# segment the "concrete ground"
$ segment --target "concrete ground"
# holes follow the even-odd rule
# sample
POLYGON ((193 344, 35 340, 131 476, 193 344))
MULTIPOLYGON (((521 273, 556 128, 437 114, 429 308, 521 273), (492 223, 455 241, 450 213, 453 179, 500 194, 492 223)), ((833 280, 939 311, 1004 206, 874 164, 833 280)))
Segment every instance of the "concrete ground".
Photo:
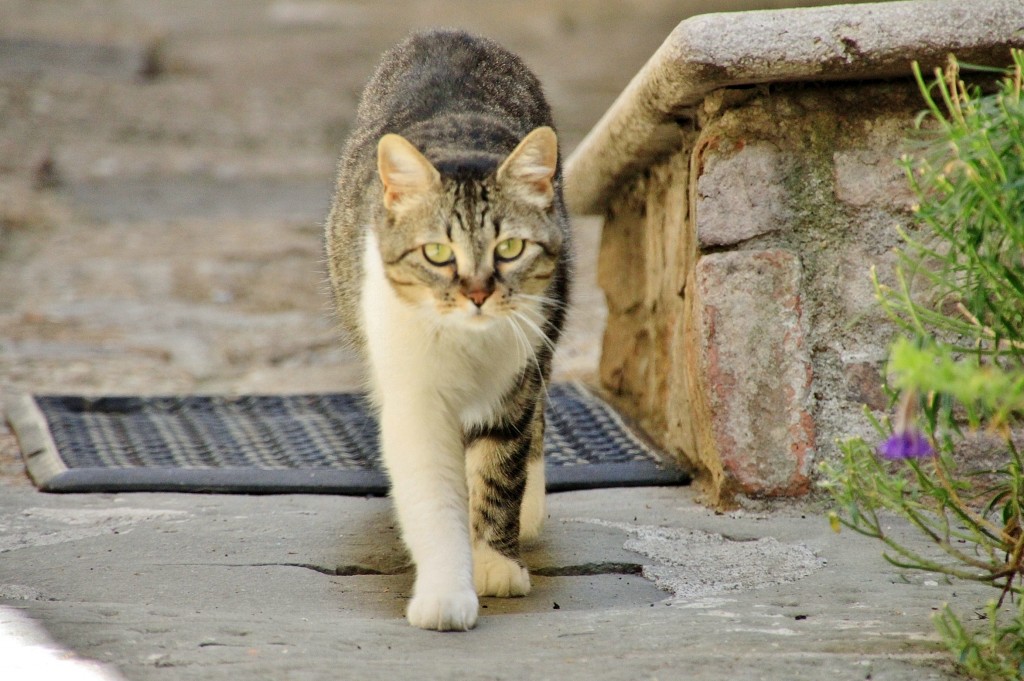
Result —
MULTIPOLYGON (((688 488, 609 490, 550 495, 548 525, 541 542, 526 554, 533 573, 533 593, 521 599, 483 599, 480 625, 472 632, 442 634, 413 629, 401 618, 413 580, 400 547, 387 500, 315 496, 207 496, 164 494, 50 496, 8 487, 0 498, 0 654, 23 616, 39 624, 53 641, 45 644, 104 664, 125 679, 534 679, 752 679, 909 680, 954 678, 928 617, 945 599, 966 612, 988 596, 979 587, 949 586, 931 574, 901 574, 882 560, 877 546, 857 536, 832 534, 819 508, 808 505, 717 515, 697 504, 688 488)), ((15 679, 41 678, 37 668, 15 679)), ((19 656, 0 657, 0 669, 19 656)))
MULTIPOLYGON (((330 194, 334 161, 350 123, 359 91, 380 52, 417 26, 458 25, 491 35, 523 55, 546 84, 568 153, 678 21, 703 8, 701 2, 673 0, 615 4, 594 0, 518 3, 511 17, 508 2, 284 0, 206 2, 165 0, 112 3, 0 0, 0 396, 15 391, 92 393, 289 392, 348 389, 358 384, 358 369, 336 340, 323 287, 319 232, 330 194)), ((45 495, 34 490, 25 475, 13 436, 0 424, 0 679, 70 678, 181 679, 461 678, 656 679, 944 679, 953 677, 928 618, 945 599, 967 614, 989 594, 928 575, 901 573, 881 560, 879 547, 855 535, 830 533, 819 503, 764 505, 721 516, 699 505, 688 488, 611 490, 551 495, 547 531, 527 556, 535 589, 526 599, 485 599, 480 626, 468 634, 438 634, 410 629, 401 617, 412 579, 385 500, 317 496, 115 495, 45 495)), ((599 224, 577 222, 580 269, 572 327, 557 359, 558 377, 592 379, 604 321, 603 300, 593 277, 599 224)), ((802 3, 737 0, 713 3, 718 10, 802 3)))

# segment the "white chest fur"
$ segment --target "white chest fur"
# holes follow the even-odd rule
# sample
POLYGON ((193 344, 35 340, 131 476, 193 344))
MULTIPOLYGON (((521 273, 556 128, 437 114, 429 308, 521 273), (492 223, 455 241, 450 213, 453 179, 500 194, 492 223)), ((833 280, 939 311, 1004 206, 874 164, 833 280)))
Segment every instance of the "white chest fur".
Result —
POLYGON ((535 335, 519 327, 511 320, 497 319, 485 324, 471 324, 462 320, 441 318, 430 301, 416 307, 399 298, 385 277, 375 238, 371 233, 366 240, 362 297, 362 313, 370 363, 372 395, 379 401, 384 396, 431 392, 465 427, 490 421, 500 402, 524 367, 534 356, 535 335))

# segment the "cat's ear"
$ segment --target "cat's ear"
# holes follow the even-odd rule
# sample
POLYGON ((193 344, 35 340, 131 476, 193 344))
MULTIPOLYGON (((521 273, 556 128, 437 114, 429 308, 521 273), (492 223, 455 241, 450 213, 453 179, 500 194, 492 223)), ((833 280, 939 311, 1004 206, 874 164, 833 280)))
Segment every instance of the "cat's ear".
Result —
POLYGON ((545 126, 534 129, 526 136, 503 162, 497 172, 498 183, 508 188, 515 194, 530 203, 545 208, 551 205, 554 195, 553 179, 556 171, 558 156, 558 146, 556 134, 552 128, 545 126))
POLYGON ((384 190, 383 200, 385 207, 390 210, 419 198, 440 187, 440 175, 430 162, 405 138, 396 134, 386 134, 378 141, 378 171, 384 190))

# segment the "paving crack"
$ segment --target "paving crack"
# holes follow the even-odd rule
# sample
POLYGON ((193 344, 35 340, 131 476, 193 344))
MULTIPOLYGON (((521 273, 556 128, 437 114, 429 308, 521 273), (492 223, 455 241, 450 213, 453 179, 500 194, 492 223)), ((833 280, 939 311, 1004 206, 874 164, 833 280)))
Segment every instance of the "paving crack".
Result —
POLYGON ((289 567, 305 569, 329 576, 356 576, 365 575, 374 576, 402 574, 410 570, 407 566, 393 569, 378 569, 362 564, 344 564, 334 567, 330 567, 318 564, 295 562, 261 562, 259 563, 176 563, 172 565, 199 567, 257 568, 262 567, 289 567))
MULTIPOLYGON (((199 563, 177 564, 190 566, 207 567, 257 568, 262 567, 289 567, 305 569, 329 576, 387 576, 404 574, 413 570, 410 565, 381 569, 362 564, 343 564, 333 567, 310 563, 294 562, 261 562, 259 563, 199 563)), ((604 562, 591 562, 579 564, 543 566, 529 569, 531 575, 545 577, 560 577, 606 575, 610 574, 621 575, 642 575, 644 567, 640 563, 609 561, 604 562)))
POLYGON ((580 576, 586 576, 610 574, 631 575, 642 575, 643 567, 640 563, 624 562, 591 562, 580 564, 559 566, 559 565, 534 568, 530 570, 531 575, 549 577, 580 576))
MULTIPOLYGON (((610 574, 642 575, 643 567, 640 563, 624 562, 591 562, 582 564, 564 565, 554 565, 530 568, 530 575, 549 577, 583 576, 610 574)), ((285 565, 309 569, 326 574, 338 576, 372 576, 405 574, 412 570, 412 566, 402 566, 390 569, 380 569, 361 564, 345 564, 337 566, 334 570, 315 565, 295 563, 276 563, 271 565, 285 565)))
POLYGON ((411 567, 405 566, 388 569, 381 569, 362 564, 343 564, 333 567, 307 563, 289 562, 280 563, 273 562, 269 563, 253 563, 243 565, 249 567, 294 567, 306 569, 330 576, 381 576, 402 574, 409 571, 411 567))

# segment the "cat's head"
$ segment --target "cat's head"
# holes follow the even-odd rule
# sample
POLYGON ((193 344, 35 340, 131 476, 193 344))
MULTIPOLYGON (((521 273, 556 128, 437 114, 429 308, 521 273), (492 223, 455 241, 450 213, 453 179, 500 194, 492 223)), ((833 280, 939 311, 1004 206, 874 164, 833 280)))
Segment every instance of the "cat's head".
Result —
POLYGON ((378 170, 382 188, 383 216, 377 235, 385 272, 396 294, 406 302, 438 315, 441 322, 482 329, 504 318, 518 318, 525 313, 535 324, 543 315, 543 306, 561 303, 545 299, 560 258, 564 239, 554 204, 556 194, 554 184, 558 154, 556 134, 550 127, 539 127, 528 134, 504 160, 483 155, 465 159, 464 165, 476 172, 441 173, 417 148, 400 135, 386 134, 378 143, 378 170))

